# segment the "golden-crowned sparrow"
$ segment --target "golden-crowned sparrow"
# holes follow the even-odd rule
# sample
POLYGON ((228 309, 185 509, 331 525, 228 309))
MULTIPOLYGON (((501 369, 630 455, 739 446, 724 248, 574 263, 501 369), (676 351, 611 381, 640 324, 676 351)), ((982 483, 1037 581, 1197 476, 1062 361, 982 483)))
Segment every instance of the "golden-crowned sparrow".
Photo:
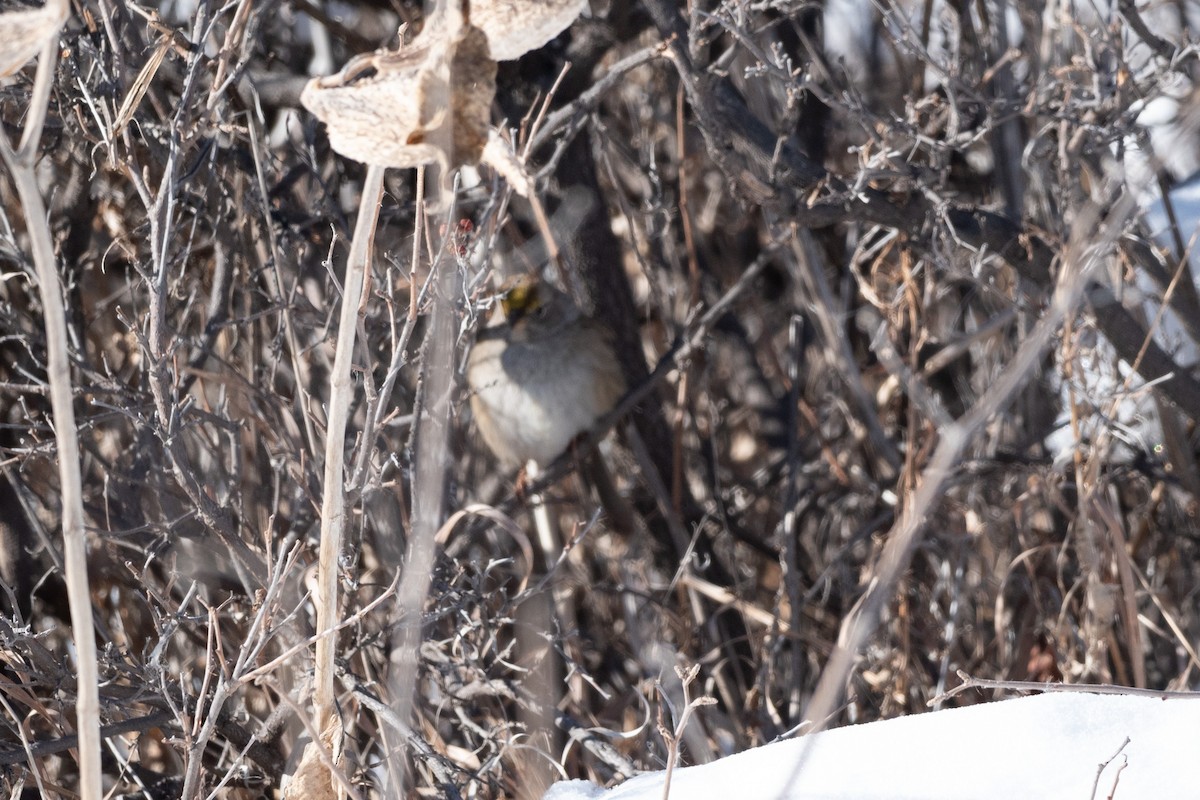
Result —
POLYGON ((546 466, 613 406, 624 392, 624 379, 605 328, 581 312, 567 295, 537 278, 519 278, 504 293, 499 314, 480 333, 467 361, 467 378, 471 391, 471 408, 481 436, 505 468, 524 467, 529 460, 546 466))

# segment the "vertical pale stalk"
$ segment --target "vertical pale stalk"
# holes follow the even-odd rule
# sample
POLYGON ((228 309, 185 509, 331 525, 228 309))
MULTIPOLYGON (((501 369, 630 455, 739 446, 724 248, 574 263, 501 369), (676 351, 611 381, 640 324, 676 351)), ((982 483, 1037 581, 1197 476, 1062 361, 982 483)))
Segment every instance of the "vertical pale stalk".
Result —
MULTIPOLYGON (((397 603, 402 615, 399 640, 392 654, 390 689, 392 706, 398 718, 407 724, 411 721, 422 633, 422 612, 435 564, 436 548, 435 536, 443 521, 447 470, 447 439, 449 431, 456 334, 455 300, 461 293, 459 272, 454 268, 454 259, 448 245, 440 248, 431 276, 433 309, 421 361, 420 398, 416 423, 412 497, 413 513, 397 603)), ((450 209, 450 194, 442 181, 436 179, 431 183, 443 186, 439 204, 442 209, 450 209)), ((401 768, 393 774, 404 774, 401 768)))
POLYGON ((336 638, 332 631, 339 621, 337 584, 338 562, 345 524, 344 479, 345 435, 354 388, 351 373, 358 313, 365 282, 383 188, 384 167, 370 166, 367 172, 343 287, 342 306, 333 368, 327 424, 321 535, 316 603, 318 636, 315 661, 314 715, 318 730, 324 732, 333 718, 335 687, 334 662, 336 638))
MULTIPOLYGON (((451 249, 443 243, 433 261, 431 278, 432 311, 420 365, 421 373, 414 434, 412 497, 413 514, 397 602, 402 616, 399 637, 392 652, 389 679, 390 701, 398 719, 407 724, 411 721, 420 657, 423 609, 435 562, 437 533, 444 514, 451 390, 453 386, 456 327, 454 301, 461 294, 451 249)), ((430 184, 438 193, 434 208, 450 215, 446 220, 448 238, 454 224, 452 174, 444 166, 429 169, 430 184)), ((461 29, 461 0, 435 0, 427 5, 427 12, 436 14, 444 8, 450 16, 447 24, 452 32, 461 29)), ((448 93, 430 92, 425 99, 426 118, 432 119, 451 104, 448 93)), ((452 152, 453 125, 447 125, 437 131, 438 143, 446 153, 452 152)), ((406 776, 402 753, 397 753, 392 775, 406 776)), ((408 786, 391 787, 396 796, 402 796, 408 786)), ((451 74, 449 85, 453 87, 455 77, 451 74)))
POLYGON ((39 58, 29 117, 19 152, 14 154, 7 139, 0 140, 0 152, 9 170, 22 203, 37 276, 38 288, 44 311, 47 354, 47 374, 56 440, 61 491, 64 560, 77 672, 76 724, 79 743, 80 796, 87 800, 100 800, 101 792, 98 672, 89 582, 87 572, 87 544, 83 525, 82 484, 67 343, 66 316, 46 209, 39 190, 33 168, 57 60, 57 34, 47 38, 39 58))

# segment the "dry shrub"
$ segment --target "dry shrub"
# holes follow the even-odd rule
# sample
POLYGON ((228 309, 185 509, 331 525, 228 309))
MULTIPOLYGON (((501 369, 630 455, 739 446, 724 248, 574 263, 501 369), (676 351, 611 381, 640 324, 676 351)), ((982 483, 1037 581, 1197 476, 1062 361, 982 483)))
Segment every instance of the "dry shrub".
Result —
MULTIPOLYGON (((1191 381, 1195 290, 1188 270, 1170 294, 1186 335, 1177 349, 1142 347, 1178 260, 1122 202, 1175 182, 1197 150, 1189 82, 1197 66, 1169 9, 1096 18, 1020 12, 1021 36, 978 14, 897 2, 870 9, 854 62, 824 47, 819 7, 786 3, 708 4, 685 19, 670 2, 610 3, 540 50, 499 67, 493 120, 506 118, 536 172, 565 267, 586 307, 616 329, 632 381, 657 380, 603 452, 634 512, 633 530, 616 530, 566 457, 539 486, 560 544, 539 550, 528 503, 474 436, 461 389, 443 443, 414 440, 429 308, 430 253, 411 264, 415 234, 453 274, 457 364, 492 302, 490 271, 520 272, 547 259, 535 211, 482 166, 459 183, 455 219, 434 214, 418 232, 415 174, 389 171, 367 300, 361 308, 346 486, 352 516, 340 575, 343 627, 338 633, 342 777, 363 796, 396 796, 402 779, 416 796, 534 796, 559 774, 608 781, 662 765, 674 750, 657 729, 659 709, 684 710, 677 665, 700 664, 695 693, 715 696, 683 729, 678 752, 693 763, 777 738, 809 718, 818 679, 923 485, 939 487, 873 633, 857 653, 832 725, 920 712, 963 671, 978 677, 1188 687, 1196 682, 1197 478, 1193 431, 1200 400, 1191 381), (446 513, 488 502, 515 519, 515 530, 473 515, 444 537, 425 609, 395 608, 393 581, 409 536, 414 452, 444 446, 446 513), (1088 245, 1097 265, 1048 353, 1017 357, 1049 310, 1056 279, 1088 245), (950 475, 927 470, 945 432, 988 398, 1014 363, 1023 381, 995 415, 973 423, 950 475), (1130 446, 1111 436, 1128 430, 1118 381, 1095 379, 1133 362, 1162 422, 1130 446), (388 714, 399 629, 423 625, 412 719, 388 714), (1135 113, 1153 100, 1177 104, 1176 143, 1161 153, 1135 113), (1044 444, 1066 398, 1081 436, 1055 454, 1044 444)), ((398 44, 396 26, 423 20, 413 3, 349 5, 337 20, 310 3, 165 4, 149 19, 126 7, 84 2, 66 26, 39 168, 67 299, 101 665, 105 779, 116 792, 175 797, 191 769, 195 796, 267 796, 295 769, 308 739, 313 611, 308 595, 319 531, 326 406, 341 278, 364 168, 331 152, 325 130, 299 108, 304 82, 361 52, 398 44)), ((7 178, 0 181, 0 417, 8 619, 1 622, 4 791, 68 793, 79 779, 70 746, 75 694, 57 547, 60 510, 39 301, 32 285, 26 217, 7 178)), ((32 78, 30 67, 0 87, 5 135, 19 132, 32 78)))

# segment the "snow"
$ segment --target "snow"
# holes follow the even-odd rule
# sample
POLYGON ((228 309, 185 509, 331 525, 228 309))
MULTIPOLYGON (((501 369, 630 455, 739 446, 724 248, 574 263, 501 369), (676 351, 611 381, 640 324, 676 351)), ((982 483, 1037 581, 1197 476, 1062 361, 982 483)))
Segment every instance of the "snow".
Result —
MULTIPOLYGON (((1185 248, 1189 248, 1189 258, 1194 275, 1200 271, 1200 246, 1194 243, 1193 238, 1200 238, 1200 175, 1195 175, 1168 191, 1172 206, 1179 223, 1181 235, 1185 248)), ((1169 219, 1165 205, 1160 197, 1149 204, 1146 210, 1146 218, 1147 224, 1155 240, 1161 245, 1174 251, 1174 240, 1170 230, 1169 219)))
MULTIPOLYGON (((1196 761, 1200 736, 1200 698, 1164 700, 1145 696, 1048 693, 843 728, 761 747, 702 766, 675 769, 669 796, 681 800, 849 799, 996 800, 1055 798, 1135 800, 1200 797, 1200 775, 1196 761)), ((544 800, 662 800, 664 772, 646 773, 608 791, 585 781, 562 782, 551 787, 544 800)))

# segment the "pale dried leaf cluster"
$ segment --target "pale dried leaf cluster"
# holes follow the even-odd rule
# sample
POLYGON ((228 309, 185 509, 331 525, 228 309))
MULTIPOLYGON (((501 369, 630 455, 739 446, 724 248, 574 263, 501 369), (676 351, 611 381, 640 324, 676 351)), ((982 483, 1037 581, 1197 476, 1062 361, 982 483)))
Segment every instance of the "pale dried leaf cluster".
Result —
POLYGON ((517 59, 526 53, 540 48, 567 28, 587 7, 587 0, 486 0, 469 2, 469 22, 483 31, 487 37, 492 58, 499 62, 517 59))
POLYGON ((22 67, 40 51, 48 39, 56 35, 69 14, 69 4, 55 0, 48 0, 42 7, 33 9, 11 10, 0 13, 0 78, 10 76, 22 67))
POLYGON ((300 97, 305 106, 327 125, 332 146, 343 155, 371 165, 405 168, 438 162, 449 168, 478 164, 488 140, 491 106, 495 91, 496 61, 511 60, 540 47, 567 28, 580 15, 586 0, 487 0, 468 3, 465 9, 449 9, 429 19, 420 35, 395 51, 381 50, 355 57, 336 75, 312 79, 300 97))
POLYGON ((487 141, 491 100, 494 96, 496 64, 488 55, 486 38, 479 29, 467 24, 454 33, 426 33, 397 52, 381 51, 356 57, 338 74, 310 81, 301 98, 307 108, 326 124, 333 147, 343 155, 371 165, 406 168, 437 162, 453 167, 477 164, 487 141))

